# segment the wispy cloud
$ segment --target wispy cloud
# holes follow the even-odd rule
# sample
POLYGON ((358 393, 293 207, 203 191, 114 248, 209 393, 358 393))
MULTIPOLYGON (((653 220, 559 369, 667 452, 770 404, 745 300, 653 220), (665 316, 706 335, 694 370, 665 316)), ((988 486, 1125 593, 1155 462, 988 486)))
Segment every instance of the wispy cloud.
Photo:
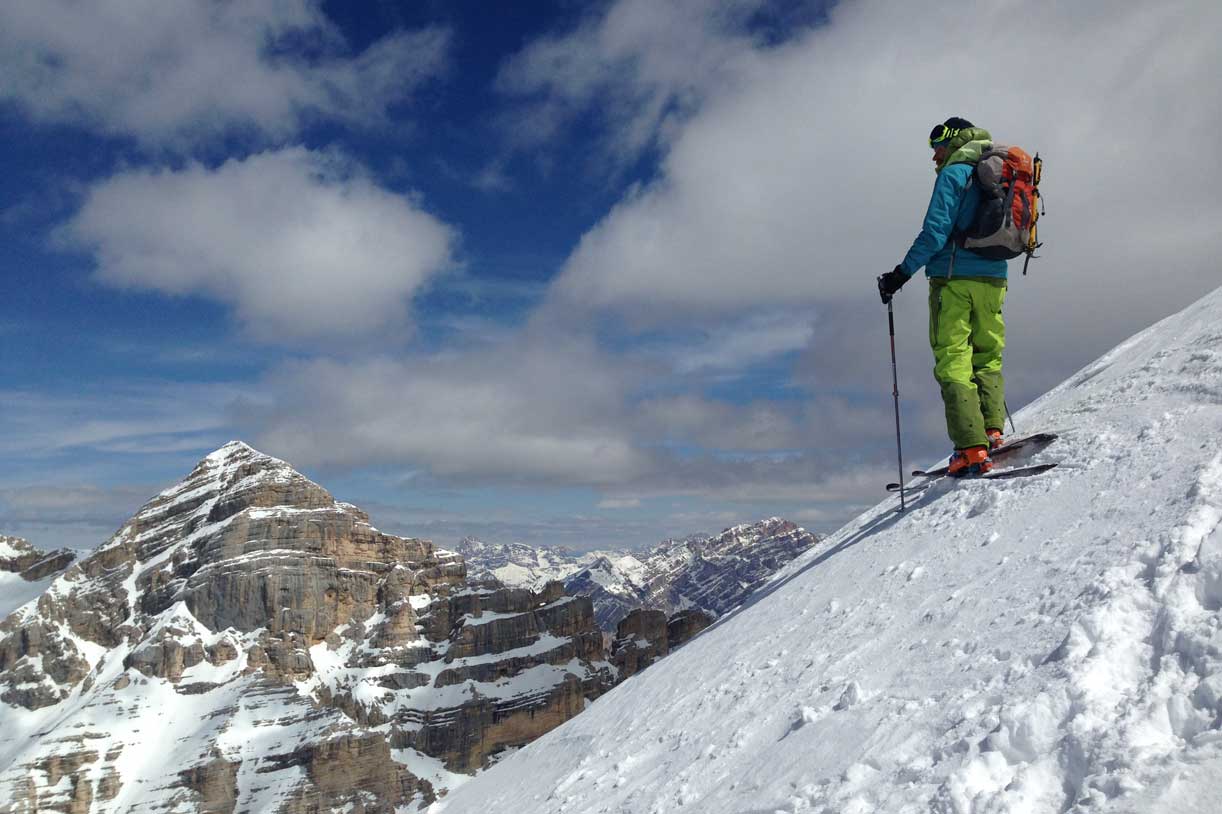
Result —
POLYGON ((597 508, 603 510, 618 510, 639 508, 642 501, 638 498, 604 498, 598 502, 597 508))
POLYGON ((245 391, 241 387, 222 384, 137 384, 109 383, 99 388, 84 387, 72 394, 24 390, 0 391, 4 412, 0 441, 0 451, 15 461, 58 455, 70 451, 153 453, 186 450, 208 450, 225 442, 232 429, 226 411, 245 391))
POLYGON ((754 364, 807 347, 814 333, 811 317, 798 312, 785 311, 761 313, 719 323, 711 330, 698 334, 696 339, 686 341, 670 354, 677 373, 686 374, 702 371, 744 371, 754 364))
POLYGON ((497 79, 498 90, 520 104, 504 116, 512 140, 522 147, 538 147, 564 134, 570 125, 591 113, 604 126, 604 156, 620 166, 667 137, 673 128, 696 109, 708 91, 740 77, 743 62, 753 59, 752 37, 742 29, 743 23, 760 4, 754 0, 723 2, 694 0, 660 3, 649 0, 621 0, 587 16, 574 32, 543 37, 531 43, 504 65, 497 79))
POLYGON ((131 515, 156 492, 156 487, 128 485, 112 488, 102 488, 94 486, 50 485, 5 489, 0 489, 0 527, 11 528, 19 524, 107 524, 115 528, 131 515))

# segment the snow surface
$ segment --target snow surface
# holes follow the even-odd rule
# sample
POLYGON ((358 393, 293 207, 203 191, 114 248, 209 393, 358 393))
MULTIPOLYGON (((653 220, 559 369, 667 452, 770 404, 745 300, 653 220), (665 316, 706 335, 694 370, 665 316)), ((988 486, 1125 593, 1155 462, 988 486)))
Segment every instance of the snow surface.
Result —
POLYGON ((53 575, 38 581, 27 581, 17 573, 0 571, 0 619, 4 618, 17 609, 41 595, 51 584, 57 575, 53 575))
POLYGON ((1059 431, 1061 439, 1023 462, 1060 461, 1060 468, 1039 477, 1006 481, 938 481, 911 497, 905 515, 892 496, 789 565, 740 609, 670 656, 601 697, 586 712, 502 761, 430 808, 434 814, 502 811, 619 814, 796 814, 800 812, 994 814, 1089 811, 1197 814, 1222 811, 1222 365, 1222 289, 1133 338, 1016 415, 1020 429, 1059 431))
POLYGON ((28 548, 22 550, 12 544, 21 538, 15 538, 0 536, 0 559, 14 559, 28 553, 28 548))

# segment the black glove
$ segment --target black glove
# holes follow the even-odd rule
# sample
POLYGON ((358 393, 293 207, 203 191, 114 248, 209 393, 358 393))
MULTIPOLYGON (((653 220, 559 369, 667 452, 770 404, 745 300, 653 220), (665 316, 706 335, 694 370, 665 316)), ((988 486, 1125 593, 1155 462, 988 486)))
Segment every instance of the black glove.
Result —
POLYGON ((879 293, 883 304, 888 304, 891 300, 894 294, 899 291, 906 282, 910 279, 908 275, 904 274, 900 266, 897 265, 893 270, 882 275, 877 278, 879 293))

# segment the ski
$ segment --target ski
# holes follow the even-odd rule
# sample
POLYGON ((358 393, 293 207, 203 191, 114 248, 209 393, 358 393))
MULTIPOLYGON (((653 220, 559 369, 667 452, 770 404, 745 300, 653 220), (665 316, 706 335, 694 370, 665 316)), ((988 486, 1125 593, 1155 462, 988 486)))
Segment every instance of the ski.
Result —
MULTIPOLYGON (((1025 448, 1037 446, 1046 446, 1058 437, 1055 433, 1037 433, 1032 435, 1013 440, 1005 443, 996 449, 990 451, 990 458, 995 461, 1000 458, 1025 448)), ((948 466, 944 465, 931 470, 913 470, 911 474, 915 477, 934 477, 945 475, 948 470, 948 466)))
MULTIPOLYGON (((1058 464, 1054 462, 999 470, 994 470, 982 475, 965 477, 957 480, 998 480, 1025 477, 1037 475, 1055 468, 1058 464)), ((925 490, 936 478, 931 478, 919 482, 919 486, 907 487, 914 490, 925 490)), ((886 489, 891 492, 899 492, 899 483, 888 483, 886 489)))
MULTIPOLYGON (((996 461, 1020 450, 1042 448, 1058 438, 1056 433, 1043 432, 1022 437, 1005 443, 996 449, 990 452, 990 458, 996 461)), ((912 471, 912 477, 928 480, 937 478, 946 475, 948 468, 947 464, 943 466, 928 470, 917 469, 912 471)), ((900 487, 898 483, 893 482, 886 485, 887 491, 899 491, 900 487)))

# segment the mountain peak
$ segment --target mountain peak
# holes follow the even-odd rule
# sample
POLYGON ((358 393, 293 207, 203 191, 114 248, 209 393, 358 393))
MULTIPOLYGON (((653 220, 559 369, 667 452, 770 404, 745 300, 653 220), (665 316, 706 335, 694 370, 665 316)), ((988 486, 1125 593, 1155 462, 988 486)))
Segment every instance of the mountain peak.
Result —
POLYGON ((214 467, 221 467, 237 465, 244 463, 257 462, 264 466, 292 468, 288 463, 260 451, 243 441, 239 440, 231 440, 203 458, 196 466, 208 465, 214 467))
POLYGON ((228 455, 237 452, 245 452, 261 454, 251 446, 242 440, 234 439, 223 445, 208 456, 228 455))

